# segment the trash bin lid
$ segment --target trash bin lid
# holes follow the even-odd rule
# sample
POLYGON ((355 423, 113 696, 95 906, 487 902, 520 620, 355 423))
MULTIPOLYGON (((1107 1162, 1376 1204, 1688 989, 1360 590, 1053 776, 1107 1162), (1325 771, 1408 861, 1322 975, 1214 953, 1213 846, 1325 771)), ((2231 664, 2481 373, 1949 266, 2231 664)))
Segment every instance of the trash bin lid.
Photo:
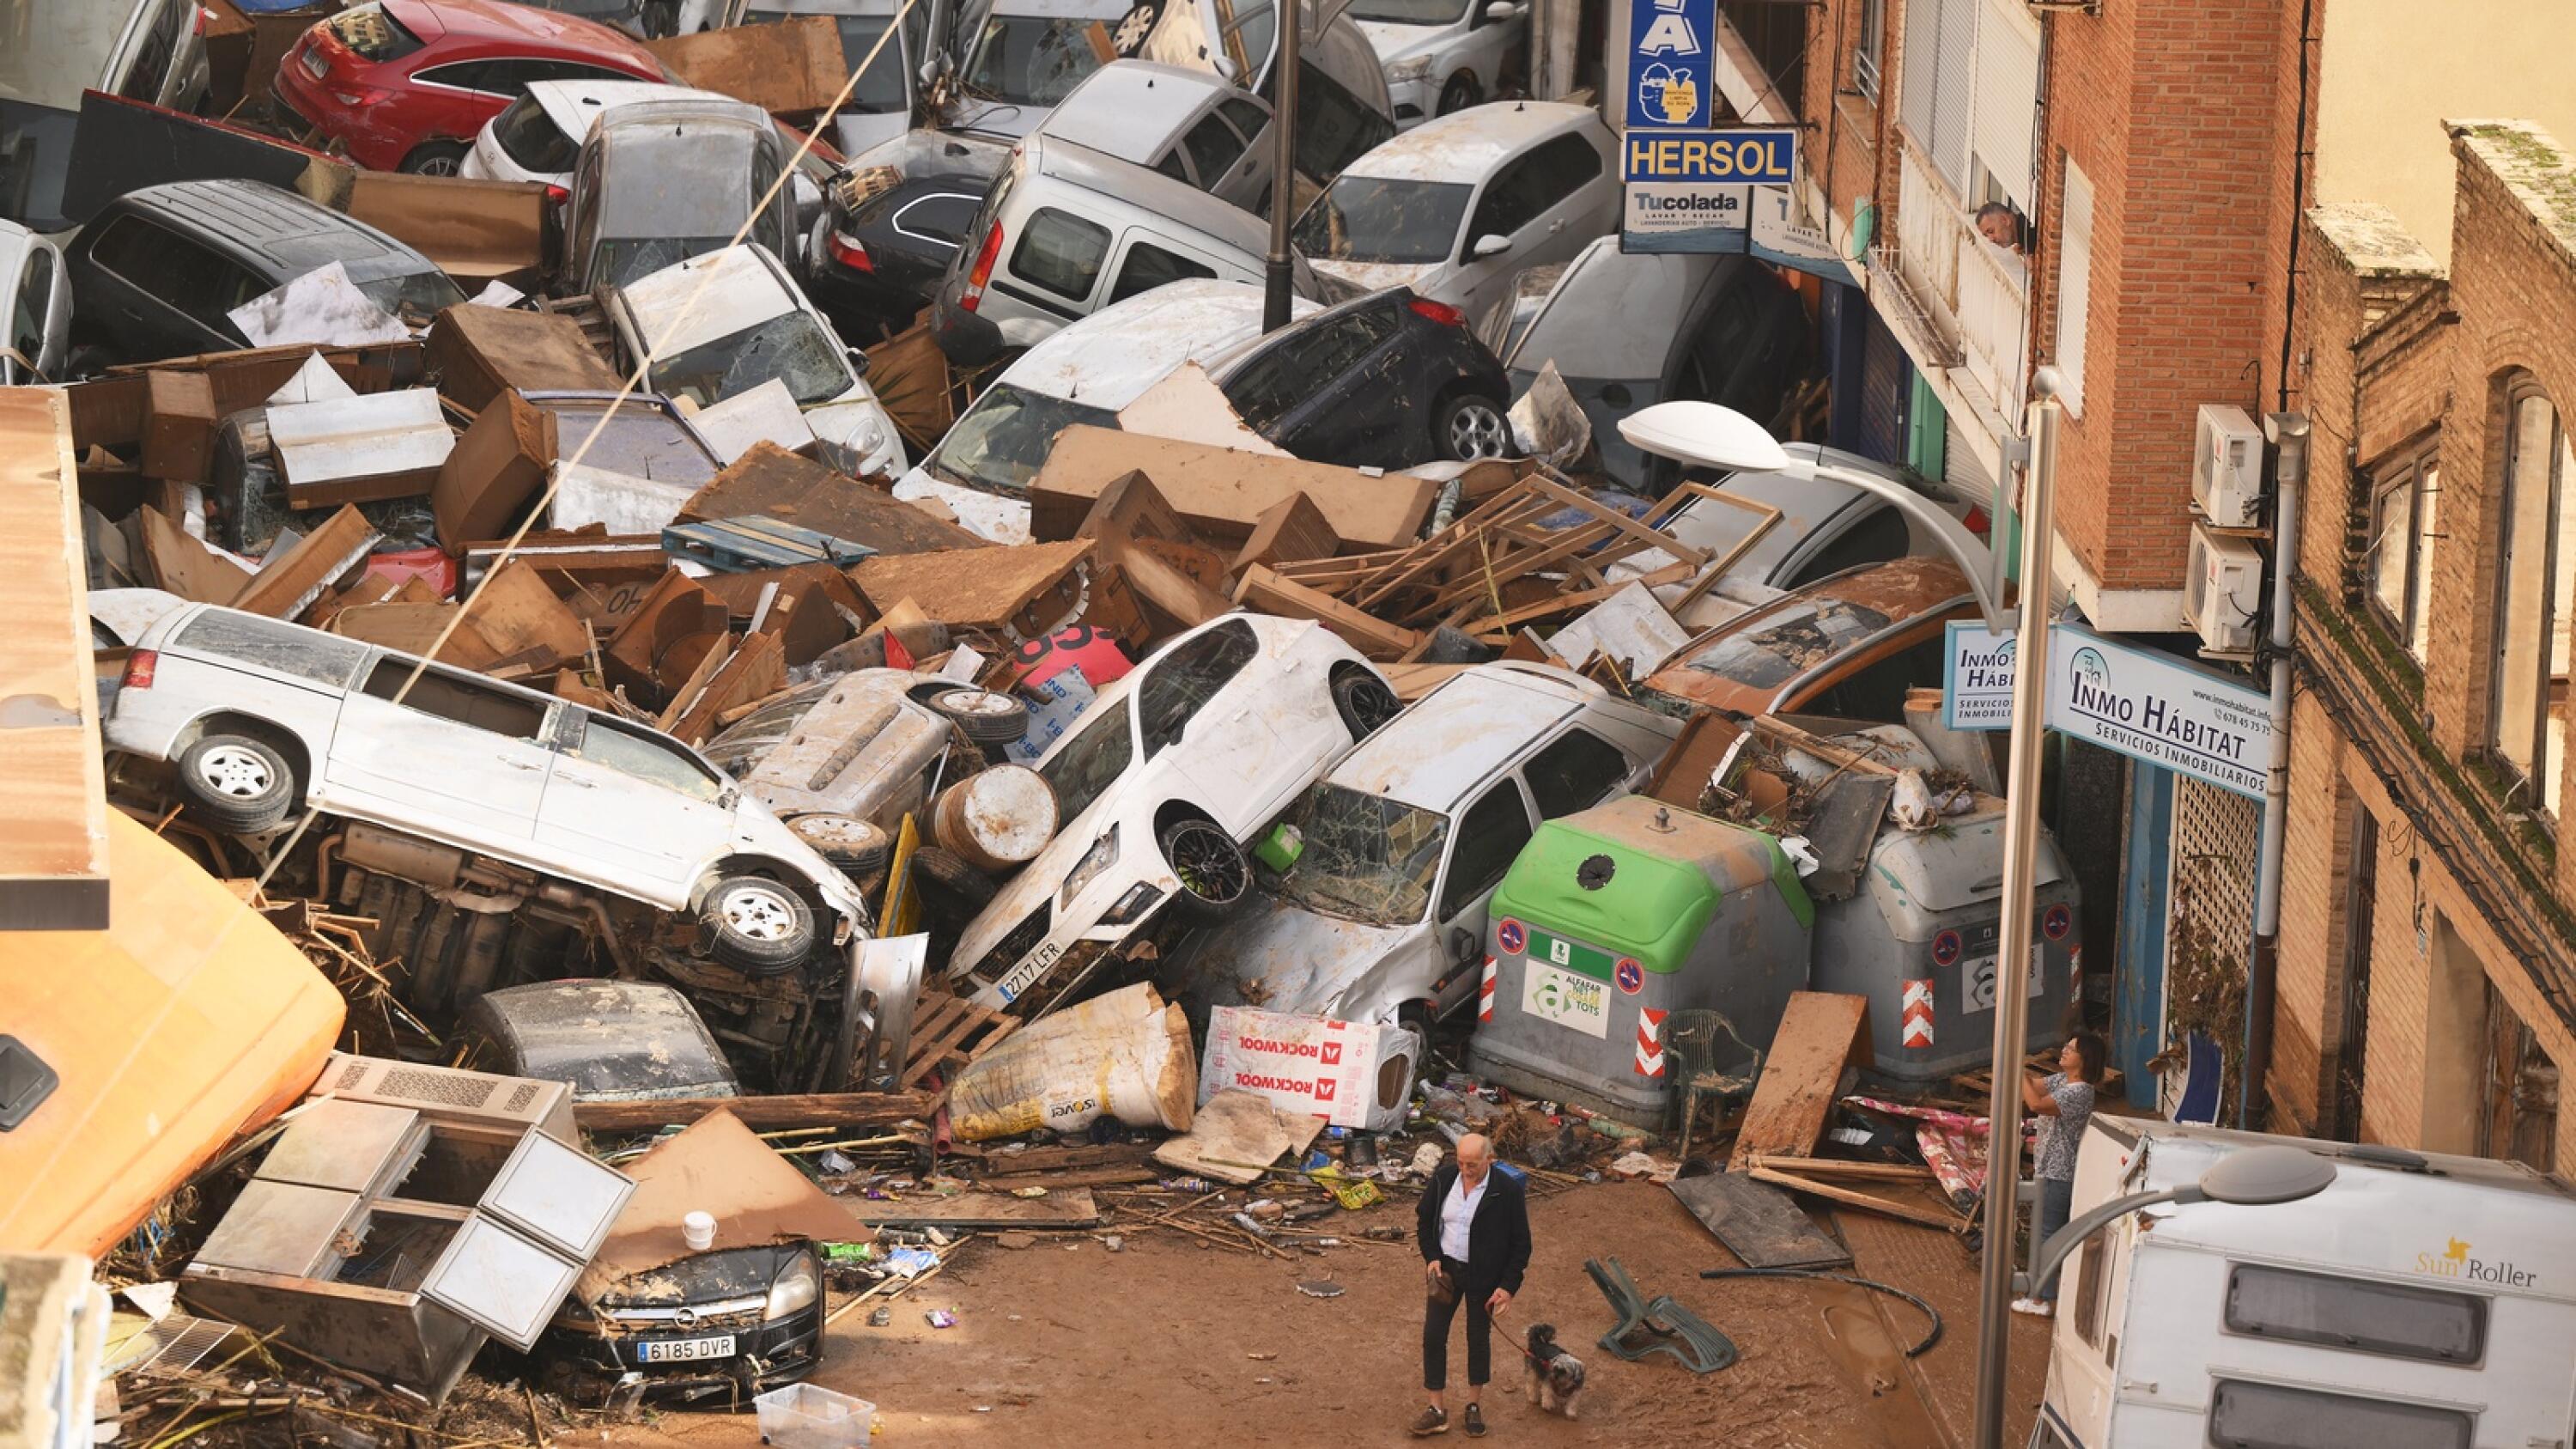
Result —
POLYGON ((1812 923, 1813 910, 1789 860, 1772 837, 1632 795, 1540 826, 1494 895, 1488 919, 1534 922, 1637 960, 1650 972, 1672 972, 1685 965, 1723 894, 1765 886, 1780 890, 1803 925, 1812 923))

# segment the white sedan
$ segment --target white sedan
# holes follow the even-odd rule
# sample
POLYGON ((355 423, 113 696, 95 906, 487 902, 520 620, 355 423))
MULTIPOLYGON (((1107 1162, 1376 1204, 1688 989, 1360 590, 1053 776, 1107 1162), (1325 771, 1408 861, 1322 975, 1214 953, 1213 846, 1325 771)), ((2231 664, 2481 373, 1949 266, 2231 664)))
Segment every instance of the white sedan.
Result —
POLYGON ((1506 59, 1523 46, 1528 32, 1527 0, 1356 0, 1350 12, 1377 52, 1383 66, 1398 128, 1409 129, 1428 119, 1479 104, 1500 89, 1506 59))
POLYGON ((1590 107, 1533 101, 1487 104, 1444 115, 1393 138, 1358 158, 1309 206, 1295 227, 1295 243, 1315 272, 1369 293, 1398 285, 1476 316, 1509 291, 1512 275, 1524 269, 1572 260, 1588 243, 1617 227, 1622 201, 1614 135, 1590 107))

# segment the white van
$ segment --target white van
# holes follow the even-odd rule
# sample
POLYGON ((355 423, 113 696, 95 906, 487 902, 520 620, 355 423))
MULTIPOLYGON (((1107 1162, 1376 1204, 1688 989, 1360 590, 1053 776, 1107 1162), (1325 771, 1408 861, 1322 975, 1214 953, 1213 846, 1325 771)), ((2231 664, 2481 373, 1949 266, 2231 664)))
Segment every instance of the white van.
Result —
POLYGON ((2091 1237, 2063 1264, 2045 1399, 2030 1442, 2033 1449, 2511 1449, 2576 1443, 2576 1196, 2518 1163, 2094 1116, 2079 1150, 2074 1215, 2119 1196, 2191 1185, 2229 1152, 2283 1142, 2333 1159, 2337 1175, 2320 1195, 2283 1205, 2162 1204, 2125 1216, 2091 1237))

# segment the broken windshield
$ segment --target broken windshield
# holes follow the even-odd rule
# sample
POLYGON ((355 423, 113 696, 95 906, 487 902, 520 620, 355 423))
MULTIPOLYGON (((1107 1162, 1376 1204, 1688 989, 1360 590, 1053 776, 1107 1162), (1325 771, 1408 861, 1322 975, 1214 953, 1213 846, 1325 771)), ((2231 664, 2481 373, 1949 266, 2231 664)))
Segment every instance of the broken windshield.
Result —
POLYGON ((828 402, 851 390, 853 380, 836 341, 804 312, 786 312, 748 329, 685 350, 655 364, 651 375, 656 390, 671 397, 686 396, 703 408, 735 396, 772 378, 780 380, 801 408, 828 402))
POLYGON ((1023 497, 1061 430, 1075 424, 1117 428, 1117 417, 1112 411, 1038 394, 1012 383, 1000 383, 985 392, 953 427, 924 464, 928 470, 955 483, 1003 496, 1023 497))
POLYGON ((1058 797, 1059 818, 1069 826, 1127 769, 1133 757, 1127 697, 1122 694, 1116 701, 1094 706, 1093 717, 1084 721, 1078 735, 1041 761, 1037 769, 1058 797))
POLYGON ((1444 815, 1324 782, 1313 788, 1295 822, 1303 836, 1303 849, 1277 888, 1283 898, 1307 909, 1380 927, 1408 924, 1423 920, 1438 872, 1449 824, 1444 815))
POLYGON ((1731 634, 1689 661, 1690 667, 1753 688, 1774 687, 1825 663, 1890 625, 1887 615, 1840 598, 1810 598, 1788 603, 1753 630, 1731 634))
POLYGON ((1414 181, 1343 174, 1300 218, 1294 235, 1297 248, 1310 258, 1376 263, 1425 264, 1446 259, 1473 189, 1466 183, 1414 181))
POLYGON ((1076 16, 995 15, 987 21, 967 70, 966 85, 977 93, 1009 102, 1053 106, 1102 63, 1088 36, 1099 20, 1076 16))

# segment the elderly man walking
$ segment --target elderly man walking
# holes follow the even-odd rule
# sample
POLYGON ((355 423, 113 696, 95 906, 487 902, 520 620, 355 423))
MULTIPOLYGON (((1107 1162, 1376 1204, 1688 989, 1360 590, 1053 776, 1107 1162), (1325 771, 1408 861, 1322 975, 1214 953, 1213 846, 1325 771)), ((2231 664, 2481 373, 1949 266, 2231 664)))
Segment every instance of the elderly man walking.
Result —
POLYGON ((1431 1402, 1410 1427, 1415 1437, 1444 1433, 1451 1427, 1446 1405, 1447 1347, 1451 1322, 1461 1301, 1466 1305, 1468 1360, 1463 1419, 1469 1437, 1486 1433, 1478 1392, 1489 1379, 1491 1317, 1502 1312, 1520 1288, 1531 1250, 1524 1189, 1516 1176, 1494 1173, 1491 1145, 1483 1135, 1470 1134, 1459 1141, 1454 1162, 1439 1169, 1417 1206, 1417 1237, 1425 1264, 1428 1295, 1424 1336, 1424 1384, 1431 1402))

